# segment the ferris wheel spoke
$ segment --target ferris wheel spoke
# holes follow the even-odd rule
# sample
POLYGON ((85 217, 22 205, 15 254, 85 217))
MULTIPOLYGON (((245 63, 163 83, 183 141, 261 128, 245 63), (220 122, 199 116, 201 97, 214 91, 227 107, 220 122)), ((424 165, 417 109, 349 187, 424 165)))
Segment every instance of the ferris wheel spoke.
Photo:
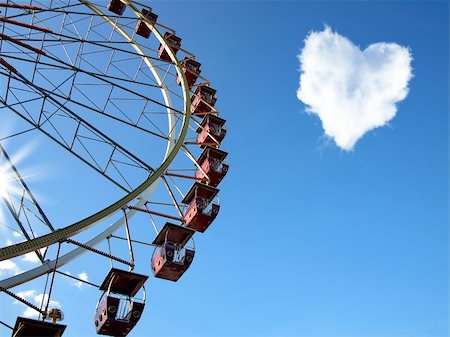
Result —
POLYGON ((14 137, 28 133, 28 132, 36 130, 36 127, 32 127, 18 132, 16 132, 12 134, 5 135, 0 138, 0 142, 3 141, 7 140, 14 137))
MULTIPOLYGON (((13 217, 16 223, 20 229, 23 235, 27 240, 31 240, 32 238, 28 233, 21 221, 17 212, 13 207, 10 202, 10 201, 5 198, 2 198, 9 211, 13 217)), ((36 249, 35 253, 40 261, 43 263, 44 259, 40 251, 36 249)))
MULTIPOLYGON (((70 145, 62 139, 62 140, 42 128, 36 123, 25 116, 15 108, 10 106, 4 101, 0 100, 0 102, 6 105, 10 110, 14 112, 23 119, 34 126, 38 130, 80 160, 89 167, 106 178, 108 180, 125 192, 129 192, 129 189, 121 184, 117 179, 106 173, 109 165, 113 158, 110 157, 103 167, 100 166, 93 155, 89 151, 83 141, 83 137, 79 135, 80 129, 77 129, 77 133, 73 135, 70 145), (81 148, 85 151, 84 157, 80 151, 76 152, 74 148, 76 144, 80 144, 81 148), (76 139, 79 142, 75 142, 76 139)), ((134 162, 138 168, 148 172, 148 169, 144 167, 134 160, 130 160, 130 167, 134 162)), ((101 140, 106 145, 110 146, 113 145, 109 142, 101 140)), ((112 147, 110 153, 114 155, 114 147, 112 147)), ((126 157, 128 155, 122 152, 121 155, 126 157)))
POLYGON ((45 231, 53 231, 54 229, 47 217, 35 199, 29 200, 32 196, 31 192, 27 193, 24 189, 22 196, 19 201, 16 201, 18 205, 14 206, 14 199, 10 194, 8 198, 4 197, 2 198, 12 216, 21 230, 24 237, 28 240, 42 234, 43 230, 41 229, 42 225, 46 227, 45 231), (25 229, 23 223, 28 224, 29 231, 25 229))
MULTIPOLYGON (((102 74, 100 69, 99 69, 85 59, 82 59, 85 63, 90 65, 95 71, 86 70, 66 62, 55 56, 46 48, 46 58, 55 63, 50 63, 43 60, 39 60, 39 64, 41 67, 46 66, 58 69, 72 71, 70 72, 85 74, 94 78, 106 84, 112 85, 124 91, 143 99, 149 100, 153 103, 162 107, 167 108, 179 113, 183 113, 181 111, 168 106, 165 104, 151 98, 143 95, 126 87, 125 83, 127 82, 131 83, 134 78, 120 78, 116 76, 108 76, 108 74, 102 74), (117 82, 118 79, 124 82, 123 86, 117 82), (116 82, 112 81, 116 80, 116 82)), ((2 53, 1 56, 8 58, 35 63, 37 63, 35 58, 25 59, 20 57, 2 53)), ((140 84, 146 87, 151 87, 160 88, 162 86, 140 82, 134 80, 133 84, 140 84)), ((137 59, 142 60, 143 55, 136 53, 132 53, 137 59)), ((83 43, 83 41, 76 40, 77 43, 83 43)), ((149 58, 146 54, 144 58, 149 58)), ((179 94, 177 98, 182 98, 179 94)), ((30 82, 36 85, 34 81, 30 82)), ((48 81, 44 76, 42 77, 48 81)))
MULTIPOLYGON (((55 97, 59 98, 88 110, 123 123, 131 127, 136 128, 144 132, 166 140, 169 139, 161 129, 150 119, 143 115, 154 114, 153 112, 149 113, 145 111, 145 107, 147 106, 148 102, 145 103, 137 118, 136 122, 131 121, 123 111, 120 111, 125 118, 121 118, 108 113, 104 108, 96 108, 82 102, 73 99, 69 96, 66 96, 61 93, 56 93, 57 86, 52 91, 44 88, 38 88, 47 96, 52 95, 55 97), (151 123, 158 132, 155 132, 143 126, 139 125, 143 116, 147 121, 151 123)), ((13 107, 18 104, 22 105, 28 103, 42 99, 42 95, 37 97, 11 104, 8 106, 13 107)), ((119 109, 117 105, 113 103, 114 98, 108 97, 107 102, 115 106, 119 109)), ((29 83, 20 78, 14 78, 24 84, 29 83)), ((73 86, 79 93, 84 92, 75 85, 73 86)), ((23 88, 14 88, 14 92, 19 90, 26 91, 23 88)), ((68 78, 59 85, 61 86, 71 78, 68 78)), ((36 91, 28 90, 29 93, 36 93, 36 91)), ((115 88, 112 85, 111 89, 115 88)), ((7 74, 1 72, 0 74, 7 74)), ((161 114, 168 114, 165 112, 161 114)), ((31 115, 28 116, 33 119, 31 115)))
MULTIPOLYGON (((183 213, 170 186, 165 177, 163 175, 162 179, 172 200, 173 203, 180 217, 183 218, 183 213)), ((176 188, 178 189, 177 185, 176 188)))
MULTIPOLYGON (((3 177, 10 176, 6 183, 8 186, 8 198, 2 197, 4 203, 20 230, 23 236, 28 240, 49 231, 54 231, 54 228, 46 215, 21 175, 6 152, 3 146, 0 143, 0 158, 4 158, 6 163, 1 163, 0 170, 3 177), (24 223, 28 225, 29 230, 26 229, 24 223), (44 225, 44 231, 42 228, 44 225)), ((44 262, 44 257, 40 251, 36 249, 35 253, 40 261, 44 262)))
MULTIPOLYGON (((13 163, 11 159, 6 152, 3 146, 0 143, 0 157, 5 157, 7 164, 7 169, 9 168, 12 172, 14 176, 12 181, 19 184, 22 190, 21 204, 21 208, 25 208, 30 211, 31 211, 25 203, 24 200, 29 200, 36 210, 37 211, 32 214, 39 219, 41 223, 45 225, 50 231, 54 231, 54 228, 49 219, 37 201, 24 179, 20 174, 18 170, 13 163)), ((14 187, 10 189, 13 191, 17 191, 18 189, 14 187)))
MULTIPOLYGON (((138 97, 152 102, 153 103, 162 107, 170 109, 182 114, 182 111, 174 109, 159 101, 153 99, 138 92, 132 90, 123 85, 110 81, 107 76, 97 73, 90 71, 85 70, 78 67, 72 66, 69 64, 54 57, 48 55, 46 56, 56 62, 61 64, 66 67, 66 68, 79 73, 83 73, 99 80, 107 84, 112 85, 130 94, 134 95, 138 97)), ((152 87, 159 87, 161 86, 149 85, 152 87)), ((54 65, 49 63, 46 65, 54 65)), ((113 77, 112 79, 117 79, 117 77, 115 78, 113 77)), ((147 83, 145 86, 149 86, 147 83)), ((40 62, 42 64, 46 64, 41 62, 40 62)))
MULTIPOLYGON (((67 105, 67 101, 61 102, 55 98, 55 94, 51 98, 46 90, 31 84, 25 79, 23 82, 43 97, 43 102, 38 121, 31 121, 28 117, 26 120, 43 132, 46 123, 50 123, 57 135, 52 138, 59 139, 59 144, 61 145, 71 152, 74 153, 74 140, 76 139, 82 143, 80 139, 80 133, 84 130, 100 141, 112 148, 116 149, 126 156, 129 161, 138 164, 145 170, 152 172, 153 168, 128 150, 119 144, 75 113, 67 105), (67 141, 65 137, 62 136, 60 131, 51 122, 51 120, 58 116, 58 112, 62 114, 61 116, 66 117, 74 122, 76 126, 75 132, 70 136, 71 141, 67 141), (56 110, 48 115, 44 110, 49 108, 49 105, 56 110), (45 105, 45 101, 49 101, 49 104, 45 105), (42 115, 45 118, 42 120, 42 115)), ((23 117, 26 117, 12 106, 5 102, 3 103, 23 117)))

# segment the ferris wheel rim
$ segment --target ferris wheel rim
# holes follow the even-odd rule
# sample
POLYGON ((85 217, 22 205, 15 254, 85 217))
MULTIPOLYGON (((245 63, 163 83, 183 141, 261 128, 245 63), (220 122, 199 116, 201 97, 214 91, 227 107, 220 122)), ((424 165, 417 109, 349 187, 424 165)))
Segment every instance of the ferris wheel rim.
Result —
MULTIPOLYGON (((184 110, 181 129, 176 140, 169 137, 167 149, 162 163, 152 173, 146 180, 129 193, 115 202, 99 211, 81 220, 45 235, 26 241, 5 247, 0 248, 0 261, 6 260, 12 258, 61 242, 93 226, 111 216, 120 210, 129 203, 136 199, 143 194, 146 195, 158 182, 182 148, 188 130, 191 113, 190 104, 190 92, 186 77, 181 69, 181 65, 176 55, 166 43, 161 33, 152 25, 148 19, 140 13, 130 0, 123 0, 133 11, 137 17, 145 22, 154 35, 164 47, 175 67, 177 72, 181 79, 181 86, 183 94, 184 106, 184 110)), ((85 5, 98 14, 109 23, 143 56, 148 66, 151 62, 137 43, 130 43, 134 41, 119 27, 94 5, 87 0, 79 0, 79 2, 85 5)), ((0 281, 1 287, 9 288, 38 277, 46 273, 45 272, 28 279, 22 278, 22 282, 12 285, 7 286, 6 281, 16 278, 22 274, 17 275, 11 278, 0 281)), ((24 274, 40 269, 44 270, 46 265, 51 261, 47 261, 47 263, 23 273, 24 274)), ((101 241, 108 237, 104 234, 109 230, 106 230, 89 241, 101 237, 101 241)), ((166 86, 162 84, 161 91, 167 90, 166 86)), ((146 201, 141 198, 137 203, 137 205, 146 201)), ((136 211, 129 210, 129 215, 132 216, 136 211)), ((77 248, 65 255, 68 255, 80 249, 77 248)), ((168 119, 173 118, 172 114, 168 114, 168 119)), ((77 256, 83 253, 83 249, 77 256)), ((119 228, 123 225, 118 225, 117 229, 119 228)))

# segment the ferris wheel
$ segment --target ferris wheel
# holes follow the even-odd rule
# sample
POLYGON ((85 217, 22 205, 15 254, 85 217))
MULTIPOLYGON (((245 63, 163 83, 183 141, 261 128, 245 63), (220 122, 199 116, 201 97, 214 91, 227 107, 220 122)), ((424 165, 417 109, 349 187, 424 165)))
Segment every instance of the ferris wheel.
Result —
POLYGON ((58 285, 58 277, 69 277, 99 288, 99 298, 94 310, 93 326, 98 334, 124 337, 136 326, 145 307, 147 274, 169 281, 177 281, 189 268, 195 256, 194 234, 206 231, 219 213, 218 187, 228 170, 227 153, 219 148, 226 134, 225 122, 215 107, 216 91, 201 71, 201 64, 181 43, 181 39, 173 29, 163 24, 147 4, 126 0, 92 1, 84 0, 0 1, 0 196, 3 208, 0 224, 4 239, 0 249, 0 264, 15 266, 27 256, 36 262, 27 268, 17 268, 11 273, 0 273, 0 293, 24 304, 37 313, 38 317, 18 317, 15 322, 0 321, 4 328, 12 330, 12 336, 62 336, 67 326, 59 322, 63 317, 62 309, 52 306, 52 292, 58 285), (48 182, 43 190, 38 190, 20 163, 24 148, 35 146, 24 161, 51 163, 59 178, 57 183, 48 182), (107 270, 102 279, 88 281, 65 272, 61 269, 86 254, 98 257, 107 270), (37 280, 45 284, 41 303, 33 303, 16 291, 17 287, 37 280), (146 256, 136 252, 139 245, 150 247, 154 252, 146 256), (50 204, 40 199, 54 200, 50 204))

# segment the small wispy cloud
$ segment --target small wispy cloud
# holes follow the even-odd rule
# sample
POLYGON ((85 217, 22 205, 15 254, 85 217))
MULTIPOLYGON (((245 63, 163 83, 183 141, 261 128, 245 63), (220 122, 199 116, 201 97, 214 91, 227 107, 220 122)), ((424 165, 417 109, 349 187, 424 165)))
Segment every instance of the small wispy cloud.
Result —
MULTIPOLYGON (((89 281, 89 278, 87 273, 83 271, 75 276, 81 280, 79 280, 71 279, 71 283, 70 284, 78 288, 79 289, 81 289, 84 283, 81 281, 89 281)), ((63 273, 69 276, 73 274, 67 271, 63 273)))
POLYGON ((39 316, 39 312, 30 307, 27 307, 22 314, 22 316, 26 318, 37 319, 39 316))
POLYGON ((88 274, 85 272, 81 272, 83 273, 78 274, 78 277, 84 281, 88 281, 88 274))
POLYGON ((411 62, 412 58, 410 50, 395 43, 388 43, 382 42, 373 44, 362 51, 348 39, 333 31, 328 26, 323 31, 310 33, 305 40, 305 45, 299 56, 301 70, 300 85, 297 94, 298 99, 308 106, 307 112, 319 115, 325 134, 333 139, 339 147, 347 151, 351 150, 359 139, 368 131, 386 125, 396 114, 397 109, 396 104, 408 95, 408 83, 412 76, 411 62))
MULTIPOLYGON (((28 290, 26 291, 15 293, 20 297, 26 300, 33 301, 36 306, 40 307, 45 308, 48 300, 48 294, 41 293, 36 295, 36 290, 28 290)), ((39 312, 35 310, 30 307, 27 307, 22 314, 25 318, 32 318, 36 319, 39 315, 39 312)), ((49 309, 55 308, 59 309, 63 308, 60 302, 56 300, 51 299, 49 303, 49 309)), ((16 300, 12 303, 16 304, 20 304, 25 305, 21 302, 16 300)))
MULTIPOLYGON (((48 300, 48 295, 46 294, 40 294, 36 296, 35 295, 34 300, 35 304, 39 307, 45 308, 46 305, 48 300)), ((35 319, 39 317, 39 312, 31 308, 32 307, 27 307, 23 313, 22 315, 27 318, 33 318, 35 319)), ((55 308, 59 309, 63 308, 62 307, 59 301, 55 300, 50 300, 48 308, 51 309, 55 308)))
POLYGON ((26 254, 25 254, 22 259, 22 261, 33 263, 39 263, 40 261, 36 253, 35 252, 31 252, 26 254))
MULTIPOLYGON (((78 278, 79 278, 84 281, 88 281, 89 280, 88 275, 86 272, 81 272, 83 273, 78 274, 78 278)), ((81 281, 78 281, 76 285, 80 290, 83 284, 81 281)))
POLYGON ((16 275, 22 272, 18 265, 14 262, 10 260, 2 260, 4 261, 0 261, 0 276, 9 276, 16 275))
MULTIPOLYGON (((34 290, 26 290, 28 291, 17 292, 16 295, 23 299, 28 300, 34 296, 35 296, 36 291, 34 290)), ((20 304, 21 302, 15 299, 14 304, 20 304)))
MULTIPOLYGON (((40 306, 40 305, 44 304, 45 306, 48 300, 48 294, 44 294, 43 293, 36 295, 34 298, 35 303, 40 306)), ((56 308, 61 309, 62 306, 61 305, 59 301, 51 299, 49 303, 49 308, 56 308)))

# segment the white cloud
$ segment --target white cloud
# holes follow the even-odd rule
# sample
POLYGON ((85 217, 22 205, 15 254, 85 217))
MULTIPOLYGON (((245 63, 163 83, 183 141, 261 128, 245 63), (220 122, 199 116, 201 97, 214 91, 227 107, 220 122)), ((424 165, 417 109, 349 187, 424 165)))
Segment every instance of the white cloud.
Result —
POLYGON ((36 253, 33 250, 33 252, 26 253, 22 259, 23 261, 28 262, 35 263, 39 263, 40 261, 36 253))
MULTIPOLYGON (((83 272, 78 274, 77 277, 82 280, 80 281, 74 280, 73 279, 71 284, 78 288, 79 289, 81 289, 83 285, 83 282, 81 281, 86 281, 90 280, 87 273, 83 271, 83 272)), ((65 272, 66 274, 71 275, 71 273, 69 272, 65 272)))
MULTIPOLYGON (((20 297, 27 300, 32 300, 36 306, 41 307, 44 309, 47 303, 48 299, 48 294, 43 294, 43 293, 36 295, 36 290, 28 290, 26 291, 15 293, 20 297)), ((35 310, 28 306, 24 311, 22 315, 28 318, 38 318, 39 312, 35 310)), ((56 308, 61 309, 62 307, 59 301, 51 299, 49 303, 49 309, 56 308)), ((26 305, 21 302, 16 300, 12 303, 19 304, 26 305)))
POLYGON ((328 26, 322 32, 311 32, 305 40, 305 45, 299 56, 301 69, 300 86, 296 96, 308 106, 308 112, 317 114, 321 120, 325 134, 333 139, 339 147, 345 150, 351 150, 359 139, 367 132, 378 127, 385 125, 395 116, 397 109, 395 104, 405 98, 408 93, 408 83, 412 76, 411 62, 412 58, 410 50, 395 43, 388 43, 382 42, 373 44, 362 51, 348 39, 332 31, 328 26))
MULTIPOLYGON (((43 306, 45 306, 47 304, 48 298, 48 294, 42 294, 42 293, 34 297, 34 300, 39 307, 43 302, 43 306)), ((54 300, 50 300, 49 305, 49 309, 52 308, 56 308, 61 309, 61 305, 59 301, 54 300)))
POLYGON ((78 276, 81 280, 85 281, 88 281, 88 274, 85 272, 81 272, 83 273, 78 274, 78 276))
MULTIPOLYGON (((30 299, 31 298, 35 295, 36 291, 34 290, 29 290, 25 291, 16 293, 16 295, 26 300, 30 299)), ((17 304, 22 303, 15 299, 14 304, 17 304)))
POLYGON ((10 260, 2 260, 4 261, 0 261, 0 276, 3 276, 16 275, 22 272, 20 268, 18 267, 16 263, 10 260))
POLYGON ((39 312, 30 307, 27 307, 23 313, 22 316, 26 318, 37 319, 39 315, 39 312))
MULTIPOLYGON (((26 300, 30 300, 34 298, 35 298, 36 291, 34 290, 26 290, 28 291, 24 291, 16 293, 16 295, 26 300)), ((39 314, 39 312, 35 310, 30 307, 27 307, 23 313, 22 315, 27 318, 38 318, 39 314)), ((25 305, 25 304, 17 300, 16 300, 12 303, 16 304, 25 305)))

